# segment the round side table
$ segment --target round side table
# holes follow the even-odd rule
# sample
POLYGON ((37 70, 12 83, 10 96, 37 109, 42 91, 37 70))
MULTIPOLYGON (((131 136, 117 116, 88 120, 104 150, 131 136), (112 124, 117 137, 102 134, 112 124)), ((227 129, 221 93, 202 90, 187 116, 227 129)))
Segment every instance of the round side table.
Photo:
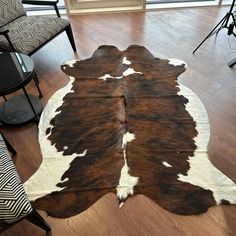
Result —
POLYGON ((38 83, 33 60, 28 56, 20 53, 14 52, 0 53, 0 71, 1 75, 0 80, 0 94, 5 100, 2 105, 0 109, 0 119, 3 124, 12 125, 23 125, 33 121, 39 121, 39 116, 43 109, 40 99, 42 96, 38 83), (39 93, 38 97, 28 94, 25 87, 33 79, 39 93), (22 89, 24 94, 12 97, 8 100, 5 96, 9 94, 15 92, 21 89, 22 89))

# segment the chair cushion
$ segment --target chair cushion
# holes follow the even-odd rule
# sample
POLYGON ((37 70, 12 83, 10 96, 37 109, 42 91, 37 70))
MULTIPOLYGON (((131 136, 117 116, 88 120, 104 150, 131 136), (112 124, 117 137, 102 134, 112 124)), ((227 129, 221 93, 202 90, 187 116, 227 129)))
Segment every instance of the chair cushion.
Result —
POLYGON ((3 25, 7 24, 17 18, 21 16, 26 15, 26 13, 24 9, 22 3, 21 5, 21 0, 0 0, 0 27, 5 26, 3 25))
MULTIPOLYGON (((16 51, 27 54, 39 47, 65 28, 65 27, 69 25, 69 21, 68 20, 56 17, 36 16, 23 16, 8 24, 9 36, 11 40, 16 51)), ((0 36, 0 47, 7 51, 11 51, 9 44, 4 36, 0 36)))
POLYGON ((32 207, 28 199, 22 184, 16 171, 15 167, 6 147, 1 135, 0 136, 0 229, 7 225, 12 223, 28 215, 33 211, 32 207))

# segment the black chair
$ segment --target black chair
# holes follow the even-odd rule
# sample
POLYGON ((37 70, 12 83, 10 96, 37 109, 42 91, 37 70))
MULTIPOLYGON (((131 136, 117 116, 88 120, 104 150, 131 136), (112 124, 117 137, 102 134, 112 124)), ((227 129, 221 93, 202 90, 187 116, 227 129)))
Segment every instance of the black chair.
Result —
POLYGON ((45 0, 38 1, 34 0, 23 0, 21 4, 20 0, 0 0, 0 51, 15 51, 30 55, 34 54, 38 50, 51 40, 60 34, 65 31, 66 32, 74 52, 76 52, 76 48, 71 27, 70 22, 66 19, 61 19, 56 3, 57 5, 58 0, 47 1, 45 0), (27 16, 22 3, 48 5, 53 5, 57 13, 57 17, 49 16, 27 16))
POLYGON ((26 219, 30 222, 40 227, 46 231, 49 236, 51 233, 51 228, 35 209, 34 210, 29 201, 23 186, 14 165, 8 150, 14 155, 16 152, 14 148, 10 144, 2 134, 0 134, 0 233, 8 228, 24 219, 26 219))
POLYGON ((58 7, 57 6, 57 2, 58 4, 59 0, 22 0, 23 5, 24 4, 39 5, 53 6, 55 10, 58 17, 61 17, 59 11, 58 7))

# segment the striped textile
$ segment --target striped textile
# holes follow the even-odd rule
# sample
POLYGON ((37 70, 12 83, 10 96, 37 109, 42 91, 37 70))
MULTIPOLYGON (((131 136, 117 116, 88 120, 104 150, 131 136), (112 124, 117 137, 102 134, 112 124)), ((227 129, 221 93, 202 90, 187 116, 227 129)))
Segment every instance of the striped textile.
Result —
MULTIPOLYGON (((56 17, 36 16, 23 16, 6 25, 8 30, 10 30, 8 34, 14 47, 16 51, 26 54, 30 53, 35 49, 39 47, 65 28, 70 24, 68 20, 56 17)), ((6 51, 12 51, 9 44, 4 36, 0 36, 0 48, 6 51)))
POLYGON ((12 223, 31 213, 33 210, 31 205, 28 199, 22 184, 18 175, 16 171, 15 167, 4 142, 0 134, 0 230, 4 226, 12 223))
POLYGON ((0 27, 1 27, 7 24, 17 18, 21 16, 26 15, 26 13, 20 0, 0 0, 0 27))

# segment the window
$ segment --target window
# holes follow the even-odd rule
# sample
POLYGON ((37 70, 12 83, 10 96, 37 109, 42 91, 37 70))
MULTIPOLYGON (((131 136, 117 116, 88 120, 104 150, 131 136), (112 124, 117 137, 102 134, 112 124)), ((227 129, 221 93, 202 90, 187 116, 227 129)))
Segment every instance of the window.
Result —
POLYGON ((145 0, 65 0, 69 14, 81 13, 90 12, 96 12, 115 11, 121 11, 140 10, 144 9, 145 4, 145 0))
POLYGON ((174 3, 185 2, 189 2, 204 1, 216 1, 214 0, 147 0, 147 2, 146 0, 147 4, 154 4, 169 3, 174 3))
MULTIPOLYGON (((232 2, 232 0, 59 0, 58 7, 60 9, 64 9, 61 14, 65 14, 65 7, 67 10, 67 14, 73 14, 93 12, 100 12, 129 11, 136 11, 148 9, 159 9, 163 8, 184 7, 200 6, 221 5, 230 5, 232 2)), ((25 8, 32 11, 37 10, 37 11, 42 10, 50 10, 54 8, 50 6, 29 5, 25 4, 25 8)))
POLYGON ((231 5, 232 1, 233 0, 146 0, 146 8, 148 9, 152 9, 171 8, 186 7, 205 6, 212 6, 231 5))

